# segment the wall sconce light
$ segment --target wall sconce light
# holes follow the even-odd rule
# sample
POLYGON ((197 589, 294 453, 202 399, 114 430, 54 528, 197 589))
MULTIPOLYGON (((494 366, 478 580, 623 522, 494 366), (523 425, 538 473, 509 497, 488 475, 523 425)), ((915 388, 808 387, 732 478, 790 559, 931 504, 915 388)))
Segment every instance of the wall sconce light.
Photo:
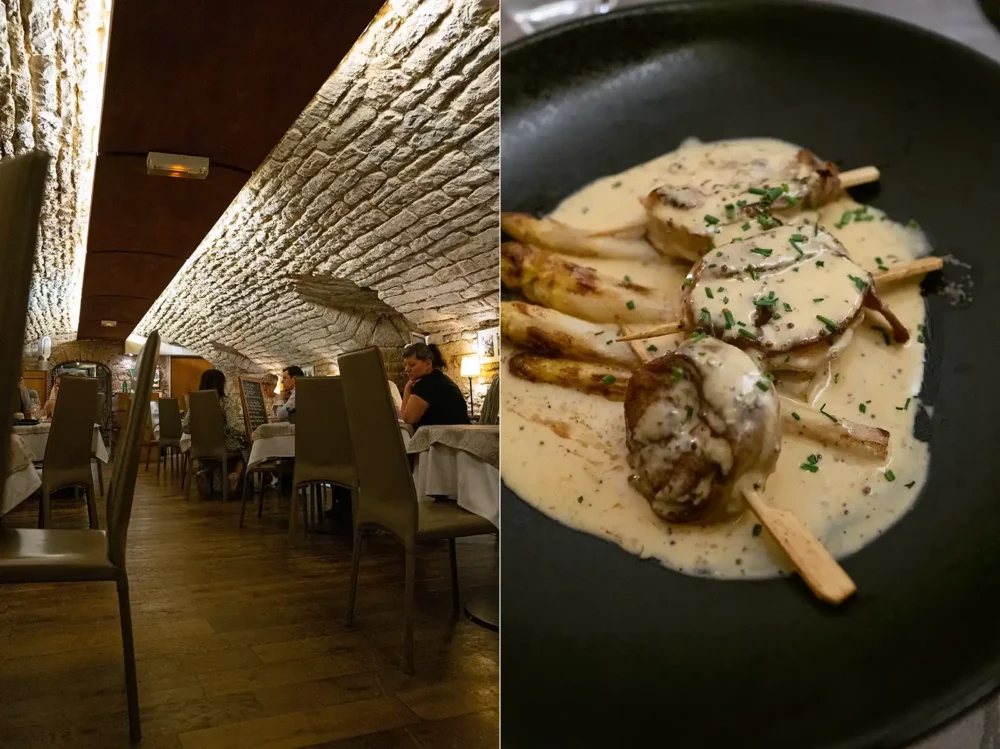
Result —
POLYGON ((149 152, 147 156, 147 175, 154 176, 162 176, 195 179, 206 179, 209 171, 209 158, 157 152, 149 152))

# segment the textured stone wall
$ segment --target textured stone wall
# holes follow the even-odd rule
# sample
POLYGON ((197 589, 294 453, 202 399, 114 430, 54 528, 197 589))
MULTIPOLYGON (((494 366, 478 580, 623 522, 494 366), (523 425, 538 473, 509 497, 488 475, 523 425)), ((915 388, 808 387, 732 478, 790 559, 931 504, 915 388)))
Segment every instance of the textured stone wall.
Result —
MULTIPOLYGON (((84 361, 102 363, 110 369, 112 380, 112 392, 117 393, 121 392, 123 382, 130 381, 130 369, 135 366, 135 357, 125 354, 124 343, 97 341, 72 341, 53 346, 49 361, 52 367, 71 361, 84 361)), ((161 371, 160 392, 165 393, 169 392, 170 356, 160 356, 158 362, 161 371)), ((22 370, 33 370, 37 368, 38 362, 37 352, 34 346, 26 345, 22 361, 22 370)))
POLYGON ((399 352, 413 330, 455 336, 498 317, 499 69, 497 0, 403 0, 386 6, 248 183, 136 329, 140 336, 158 328, 164 339, 189 347, 210 359, 222 349, 241 364, 274 374, 289 363, 316 367, 317 375, 333 371, 339 353, 374 344, 381 348, 393 380, 401 376, 399 352))
MULTIPOLYGON (((437 344, 440 351, 447 365, 445 372, 460 388, 467 402, 469 394, 469 378, 461 376, 461 358, 466 355, 477 353, 477 331, 464 331, 464 332, 453 340, 437 344)), ((481 377, 472 379, 472 385, 474 413, 477 417, 481 412, 482 401, 487 393, 491 381, 495 375, 499 374, 499 362, 481 363, 481 377)), ((484 328, 495 327, 499 324, 496 320, 491 323, 484 325, 484 328)))
POLYGON ((46 334, 56 342, 74 339, 78 325, 97 137, 102 98, 111 0, 8 0, 0 10, 0 157, 6 158, 38 148, 53 156, 43 204, 25 338, 32 343, 46 334))

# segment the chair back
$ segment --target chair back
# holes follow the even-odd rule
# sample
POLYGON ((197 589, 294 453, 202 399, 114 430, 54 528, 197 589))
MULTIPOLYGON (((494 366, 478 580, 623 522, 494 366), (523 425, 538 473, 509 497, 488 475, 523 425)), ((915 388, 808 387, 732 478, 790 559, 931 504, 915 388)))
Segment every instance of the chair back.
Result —
POLYGON ((198 390, 189 393, 191 439, 190 457, 196 459, 211 459, 221 461, 227 456, 225 433, 225 423, 217 390, 198 390))
POLYGON ((329 481, 343 486, 354 487, 357 481, 352 443, 345 407, 341 377, 296 377, 296 413, 301 413, 295 424, 295 454, 294 483, 296 487, 310 482, 329 481))
POLYGON ((175 442, 179 441, 182 435, 181 419, 178 400, 174 398, 160 398, 158 402, 159 414, 159 438, 161 443, 170 441, 175 442))
POLYGON ((394 406, 386 384, 387 378, 379 351, 375 346, 343 355, 338 360, 343 386, 344 398, 360 488, 354 520, 356 527, 368 524, 378 525, 396 536, 406 545, 414 543, 417 527, 417 499, 409 462, 403 443, 394 406))
MULTIPOLYGON (((3 282, 3 290, 0 294, 0 393, 17 391, 20 374, 29 290, 37 237, 39 218, 50 156, 41 152, 33 152, 0 162, 0 264, 0 278, 3 282)), ((0 419, 0 476, 7 476, 11 418, 0 419)))
MULTIPOLYGON (((128 529, 133 502, 143 434, 148 415, 148 408, 130 408, 126 422, 117 446, 107 507, 107 517, 109 556, 112 563, 120 567, 124 565, 128 529)), ((161 341, 157 331, 152 331, 138 356, 134 387, 134 403, 148 403, 151 397, 154 375, 161 341)))
POLYGON ((493 379, 482 403, 479 425, 499 425, 500 389, 500 377, 498 373, 493 379))
POLYGON ((94 418, 99 384, 96 378, 63 376, 62 382, 45 449, 44 457, 43 484, 51 491, 64 486, 75 485, 85 482, 91 474, 92 444, 94 429, 94 418))

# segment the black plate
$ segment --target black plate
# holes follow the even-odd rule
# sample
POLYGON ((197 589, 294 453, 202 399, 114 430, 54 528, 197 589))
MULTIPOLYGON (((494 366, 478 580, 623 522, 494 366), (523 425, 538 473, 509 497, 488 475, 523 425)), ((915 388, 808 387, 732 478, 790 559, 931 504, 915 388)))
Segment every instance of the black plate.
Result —
POLYGON ((920 426, 932 445, 930 478, 916 506, 881 539, 843 561, 860 593, 840 609, 819 604, 797 578, 744 583, 693 579, 631 556, 613 545, 554 523, 503 489, 503 746, 508 747, 629 746, 642 739, 663 747, 791 747, 898 746, 965 708, 1000 682, 1000 461, 994 455, 1000 433, 1000 349, 992 336, 1000 318, 1000 67, 953 42, 889 19, 829 5, 744 2, 645 6, 563 27, 505 48, 502 58, 502 198, 505 210, 544 211, 583 184, 673 149, 687 135, 710 139, 768 135, 799 143, 848 167, 875 163, 884 173, 880 187, 860 196, 899 219, 918 219, 940 254, 951 253, 972 265, 971 272, 948 265, 945 278, 972 275, 975 301, 955 308, 940 296, 929 296, 931 339, 922 398, 935 407, 920 426))

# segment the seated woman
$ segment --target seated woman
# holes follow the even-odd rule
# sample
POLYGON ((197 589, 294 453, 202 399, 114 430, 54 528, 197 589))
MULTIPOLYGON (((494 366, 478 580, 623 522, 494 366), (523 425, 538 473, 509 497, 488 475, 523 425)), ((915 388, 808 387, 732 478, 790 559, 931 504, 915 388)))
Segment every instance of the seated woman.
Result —
POLYGON ((54 380, 51 392, 43 407, 44 415, 51 419, 54 413, 56 407, 61 381, 61 376, 56 376, 54 380))
POLYGON ((459 387, 443 372, 446 365, 437 347, 416 341, 403 349, 404 367, 408 380, 404 388, 400 413, 402 420, 418 429, 423 426, 470 424, 466 403, 459 387))
MULTIPOLYGON (((199 386, 199 390, 217 390, 224 417, 224 425, 227 450, 233 453, 239 452, 242 456, 242 461, 231 467, 229 475, 230 489, 235 491, 249 458, 249 448, 242 408, 238 398, 231 398, 225 394, 226 377, 222 371, 210 368, 202 373, 199 386)), ((214 490, 221 490, 221 484, 209 484, 209 471, 203 470, 198 473, 196 480, 199 494, 211 496, 214 490)), ((190 408, 182 417, 182 432, 190 434, 190 408)))

